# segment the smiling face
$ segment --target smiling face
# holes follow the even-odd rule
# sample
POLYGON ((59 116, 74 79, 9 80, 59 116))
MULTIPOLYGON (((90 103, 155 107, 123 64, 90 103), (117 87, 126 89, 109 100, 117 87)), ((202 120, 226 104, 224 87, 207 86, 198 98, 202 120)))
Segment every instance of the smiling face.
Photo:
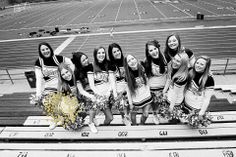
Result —
POLYGON ((99 63, 103 62, 105 58, 106 53, 105 55, 105 50, 102 48, 101 48, 97 51, 97 55, 96 56, 99 63))
POLYGON ((64 80, 69 81, 72 79, 72 73, 68 70, 64 68, 61 70, 61 76, 64 80))
POLYGON ((45 45, 41 45, 40 50, 41 54, 46 58, 49 58, 51 55, 51 50, 49 49, 50 48, 45 45))
POLYGON ((158 58, 159 58, 159 49, 153 45, 148 45, 148 52, 151 57, 155 59, 158 58))
POLYGON ((128 55, 127 58, 127 63, 129 67, 133 70, 137 70, 138 68, 138 63, 137 59, 132 56, 133 55, 128 55))
POLYGON ((195 68, 196 72, 203 73, 205 71, 206 67, 206 60, 205 60, 201 58, 197 60, 195 64, 195 68))
POLYGON ((116 59, 121 59, 121 52, 119 48, 115 47, 113 47, 112 50, 112 54, 115 60, 116 59))
POLYGON ((175 56, 172 60, 172 68, 175 69, 179 69, 181 65, 181 59, 179 55, 175 55, 175 56))
POLYGON ((179 44, 179 43, 176 37, 174 36, 170 36, 172 37, 169 37, 168 41, 168 45, 170 49, 175 50, 178 48, 179 44))
POLYGON ((87 56, 86 55, 82 55, 80 59, 82 67, 83 66, 84 67, 89 65, 89 61, 87 56))

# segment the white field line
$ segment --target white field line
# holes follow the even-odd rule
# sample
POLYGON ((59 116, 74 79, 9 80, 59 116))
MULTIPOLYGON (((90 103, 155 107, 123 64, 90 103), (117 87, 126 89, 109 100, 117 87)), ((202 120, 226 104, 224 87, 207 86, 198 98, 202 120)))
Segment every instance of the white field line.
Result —
MULTIPOLYGON (((23 26, 26 27, 31 25, 45 18, 45 16, 41 16, 41 18, 38 18, 38 19, 30 23, 27 24, 23 26)), ((55 8, 58 7, 58 5, 57 6, 54 6, 50 8, 55 8)), ((57 12, 56 13, 53 13, 53 15, 49 16, 52 17, 52 16, 58 13, 57 12)), ((41 15, 44 15, 44 12, 41 13, 41 15)), ((39 15, 34 16, 35 17, 39 15)), ((59 5, 60 6, 60 5, 59 5)), ((61 5, 62 6, 62 5, 61 5)), ((30 15, 29 15, 30 16, 30 15)))
POLYGON ((74 21, 76 19, 85 13, 89 10, 96 6, 95 4, 94 6, 92 6, 85 10, 79 15, 71 19, 69 22, 62 26, 63 27, 67 26, 68 25, 74 21))
POLYGON ((88 40, 90 36, 87 36, 87 37, 77 50, 77 51, 81 51, 80 50, 83 46, 86 42, 87 43, 88 40))
POLYGON ((204 8, 198 6, 185 1, 179 0, 181 1, 188 4, 200 9, 204 10, 214 15, 219 15, 217 13, 210 11, 204 8))
POLYGON ((67 39, 59 46, 55 49, 54 53, 57 55, 61 53, 75 38, 75 36, 72 36, 67 39))
POLYGON ((170 5, 175 8, 186 14, 190 17, 195 17, 193 15, 185 11, 180 9, 180 8, 177 7, 172 4, 169 3, 169 5, 170 5))
MULTIPOLYGON (((234 5, 236 5, 236 3, 232 3, 227 1, 221 0, 216 0, 218 1, 231 4, 234 5)), ((235 0, 235 2, 236 2, 236 1, 235 0)))
POLYGON ((140 20, 141 20, 141 16, 136 2, 137 1, 133 0, 135 4, 135 6, 139 19, 140 20))
POLYGON ((115 22, 116 22, 120 11, 121 6, 123 2, 123 0, 122 0, 120 4, 115 18, 115 22))
POLYGON ((112 2, 110 1, 111 2, 108 1, 107 3, 97 14, 90 22, 91 23, 95 20, 102 11, 112 2))
MULTIPOLYGON (((204 3, 214 6, 219 7, 223 7, 222 5, 218 5, 207 2, 204 1, 204 3)), ((227 10, 231 11, 236 12, 235 10, 233 10, 226 8, 227 10)), ((225 8, 226 7, 224 7, 224 8, 225 8)))
POLYGON ((161 11, 150 1, 150 0, 146 0, 160 13, 164 18, 169 18, 161 11))
MULTIPOLYGON (((236 28, 236 25, 229 25, 227 26, 218 26, 200 27, 191 27, 179 28, 161 29, 142 30, 131 31, 127 31, 113 32, 113 34, 132 34, 141 33, 158 32, 163 32, 178 31, 195 30, 213 29, 230 28, 236 28)), ((15 39, 5 40, 1 40, 0 43, 5 42, 19 41, 36 40, 49 39, 53 39, 67 37, 76 36, 74 37, 81 36, 79 37, 88 36, 94 36, 105 35, 109 35, 110 33, 111 32, 107 32, 105 33, 93 33, 83 34, 69 35, 53 36, 47 37, 33 38, 15 39)))

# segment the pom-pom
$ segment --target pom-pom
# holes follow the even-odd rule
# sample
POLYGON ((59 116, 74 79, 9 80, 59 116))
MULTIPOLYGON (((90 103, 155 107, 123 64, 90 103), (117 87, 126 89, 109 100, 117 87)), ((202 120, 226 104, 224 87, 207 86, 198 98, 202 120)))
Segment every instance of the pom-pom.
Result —
POLYGON ((196 111, 194 111, 190 113, 187 117, 187 119, 188 125, 192 127, 193 128, 206 127, 211 124, 212 120, 212 119, 209 113, 208 112, 204 115, 203 116, 199 116, 198 112, 196 111))
POLYGON ((75 130, 80 129, 83 124, 82 123, 82 118, 78 116, 79 114, 82 110, 82 106, 78 101, 77 97, 74 96, 74 95, 57 92, 53 93, 51 93, 44 97, 42 104, 43 104, 43 109, 47 116, 49 116, 53 118, 54 123, 61 122, 63 127, 68 130, 75 130))
POLYGON ((116 109, 118 109, 120 111, 124 111, 128 106, 129 105, 126 91, 124 92, 122 92, 118 93, 116 98, 113 97, 113 98, 112 102, 116 109))
POLYGON ((169 109, 169 103, 164 99, 163 98, 161 103, 160 103, 158 115, 159 113, 160 117, 166 119, 171 120, 176 119, 174 120, 179 120, 185 117, 187 116, 183 113, 183 112, 181 108, 181 105, 177 106, 175 106, 171 112, 169 109))

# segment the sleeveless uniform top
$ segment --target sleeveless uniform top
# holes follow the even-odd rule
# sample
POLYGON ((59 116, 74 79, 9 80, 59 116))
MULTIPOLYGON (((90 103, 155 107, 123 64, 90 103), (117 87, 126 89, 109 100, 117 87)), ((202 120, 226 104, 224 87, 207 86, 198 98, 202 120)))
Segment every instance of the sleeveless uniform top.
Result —
POLYGON ((151 65, 151 69, 153 75, 155 75, 148 78, 148 83, 152 92, 153 91, 159 90, 164 88, 167 76, 167 74, 165 73, 161 74, 160 72, 160 68, 159 65, 156 64, 152 62, 151 65))
POLYGON ((167 76, 170 77, 171 81, 169 88, 167 92, 167 100, 170 104, 171 99, 172 101, 173 96, 174 96, 178 95, 177 96, 176 100, 175 105, 179 105, 183 102, 184 96, 184 92, 187 82, 187 78, 184 80, 180 80, 177 78, 173 80, 172 79, 172 78, 177 71, 178 70, 173 70, 171 74, 172 75, 167 76), (180 92, 176 93, 174 91, 174 86, 178 87, 179 89, 180 87, 180 92))
POLYGON ((58 83, 58 66, 60 63, 65 62, 65 58, 63 56, 59 56, 55 55, 52 58, 48 59, 44 59, 40 58, 36 60, 35 67, 36 68, 41 70, 45 84, 44 83, 45 88, 53 88, 57 89, 58 83))
POLYGON ((94 72, 89 71, 88 74, 93 74, 94 78, 94 84, 97 89, 100 93, 102 95, 104 95, 104 93, 108 93, 107 92, 110 88, 111 85, 109 81, 109 73, 111 72, 113 73, 112 69, 109 66, 108 70, 110 71, 107 71, 103 70, 98 72, 92 71, 94 72))
MULTIPOLYGON (((185 96, 185 104, 188 108, 193 109, 201 109, 202 105, 203 105, 203 101, 205 97, 205 91, 206 89, 201 90, 203 91, 199 91, 199 85, 200 87, 199 80, 202 75, 197 73, 194 79, 192 80, 191 81, 189 86, 186 91, 185 96)), ((207 82, 206 80, 205 88, 209 89, 213 89, 214 84, 214 80, 212 76, 208 75, 207 82)))
POLYGON ((143 78, 138 76, 138 71, 134 71, 135 80, 134 81, 136 82, 137 86, 136 90, 135 88, 135 93, 133 94, 131 94, 132 101, 134 106, 140 108, 141 108, 152 102, 152 98, 149 86, 144 84, 144 82, 143 78))
POLYGON ((83 75, 79 74, 82 72, 80 71, 77 69, 75 72, 76 82, 82 84, 83 87, 85 91, 91 91, 91 89, 89 85, 87 74, 88 73, 93 73, 93 68, 92 64, 89 64, 88 66, 83 69, 82 74, 83 72, 83 75))
POLYGON ((126 90, 127 90, 128 86, 127 88, 127 82, 125 80, 125 70, 123 66, 116 66, 114 73, 115 74, 116 82, 116 86, 117 92, 122 92, 126 90))
MULTIPOLYGON (((189 61, 194 58, 194 54, 193 53, 190 49, 184 48, 184 52, 188 55, 189 61)), ((170 57, 166 57, 167 62, 168 64, 171 60, 171 57, 169 56, 170 57)), ((172 51, 173 55, 172 57, 173 57, 178 53, 176 51, 172 51)))

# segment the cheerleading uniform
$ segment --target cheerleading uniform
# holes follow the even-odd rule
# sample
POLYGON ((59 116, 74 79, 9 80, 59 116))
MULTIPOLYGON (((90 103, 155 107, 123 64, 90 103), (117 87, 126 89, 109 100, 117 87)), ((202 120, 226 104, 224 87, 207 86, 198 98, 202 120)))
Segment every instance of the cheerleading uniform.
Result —
POLYGON ((135 78, 134 82, 135 80, 137 87, 135 90, 135 93, 130 95, 132 100, 133 106, 138 108, 142 108, 147 105, 151 103, 152 102, 152 98, 149 86, 147 84, 146 86, 142 77, 139 77, 138 73, 137 69, 136 71, 133 71, 133 73, 135 78))
POLYGON ((91 88, 90 88, 88 79, 87 74, 88 73, 93 73, 93 68, 92 64, 90 64, 84 68, 82 72, 83 74, 83 76, 80 76, 81 71, 77 70, 75 70, 75 75, 77 84, 81 84, 82 88, 83 87, 85 91, 90 92, 91 92, 91 88))
MULTIPOLYGON (((194 56, 193 52, 189 49, 185 48, 184 51, 188 56, 190 61, 191 60, 195 57, 194 56)), ((168 64, 171 60, 173 56, 174 57, 177 53, 178 52, 173 50, 169 53, 172 53, 170 55, 172 56, 167 56, 166 59, 168 64)))
POLYGON ((172 79, 172 78, 177 71, 175 68, 168 77, 169 77, 170 81, 169 90, 168 88, 167 95, 167 101, 170 103, 174 96, 175 97, 176 97, 175 101, 175 105, 179 105, 183 102, 184 96, 184 92, 187 82, 187 78, 183 80, 182 80, 178 78, 177 78, 173 80, 172 79), (177 93, 175 93, 174 88, 175 87, 179 89, 179 92, 177 93))
POLYGON ((118 93, 123 92, 126 90, 127 90, 127 84, 125 80, 125 70, 123 66, 116 66, 114 73, 115 74, 116 82, 116 89, 118 93))
POLYGON ((94 82, 95 90, 94 92, 100 95, 104 95, 109 96, 110 94, 110 92, 107 92, 112 90, 112 85, 110 81, 110 77, 112 74, 114 70, 111 66, 108 68, 108 72, 104 70, 102 70, 97 72, 93 71, 94 72, 89 71, 88 74, 89 75, 93 74, 94 82))
POLYGON ((185 96, 185 107, 190 110, 200 110, 204 104, 206 97, 205 93, 207 89, 213 89, 214 85, 214 80, 212 76, 210 75, 209 74, 205 85, 205 89, 201 91, 199 91, 199 85, 200 87, 199 81, 202 75, 203 74, 196 73, 195 78, 192 80, 191 81, 189 86, 186 91, 185 96))
POLYGON ((159 65, 156 64, 152 62, 151 65, 151 69, 153 76, 149 77, 148 79, 148 83, 150 87, 150 90, 154 92, 157 91, 163 90, 163 89, 165 85, 166 79, 166 75, 167 77, 166 73, 161 74, 160 72, 160 68, 159 65))
POLYGON ((41 96, 41 92, 42 92, 41 86, 42 82, 40 82, 41 80, 40 78, 42 78, 43 78, 44 82, 44 90, 55 91, 57 91, 58 81, 58 65, 63 62, 65 62, 65 57, 61 56, 59 56, 55 55, 48 59, 37 58, 35 65, 35 70, 37 78, 36 78, 39 82, 37 82, 37 86, 36 93, 37 96, 41 96))

